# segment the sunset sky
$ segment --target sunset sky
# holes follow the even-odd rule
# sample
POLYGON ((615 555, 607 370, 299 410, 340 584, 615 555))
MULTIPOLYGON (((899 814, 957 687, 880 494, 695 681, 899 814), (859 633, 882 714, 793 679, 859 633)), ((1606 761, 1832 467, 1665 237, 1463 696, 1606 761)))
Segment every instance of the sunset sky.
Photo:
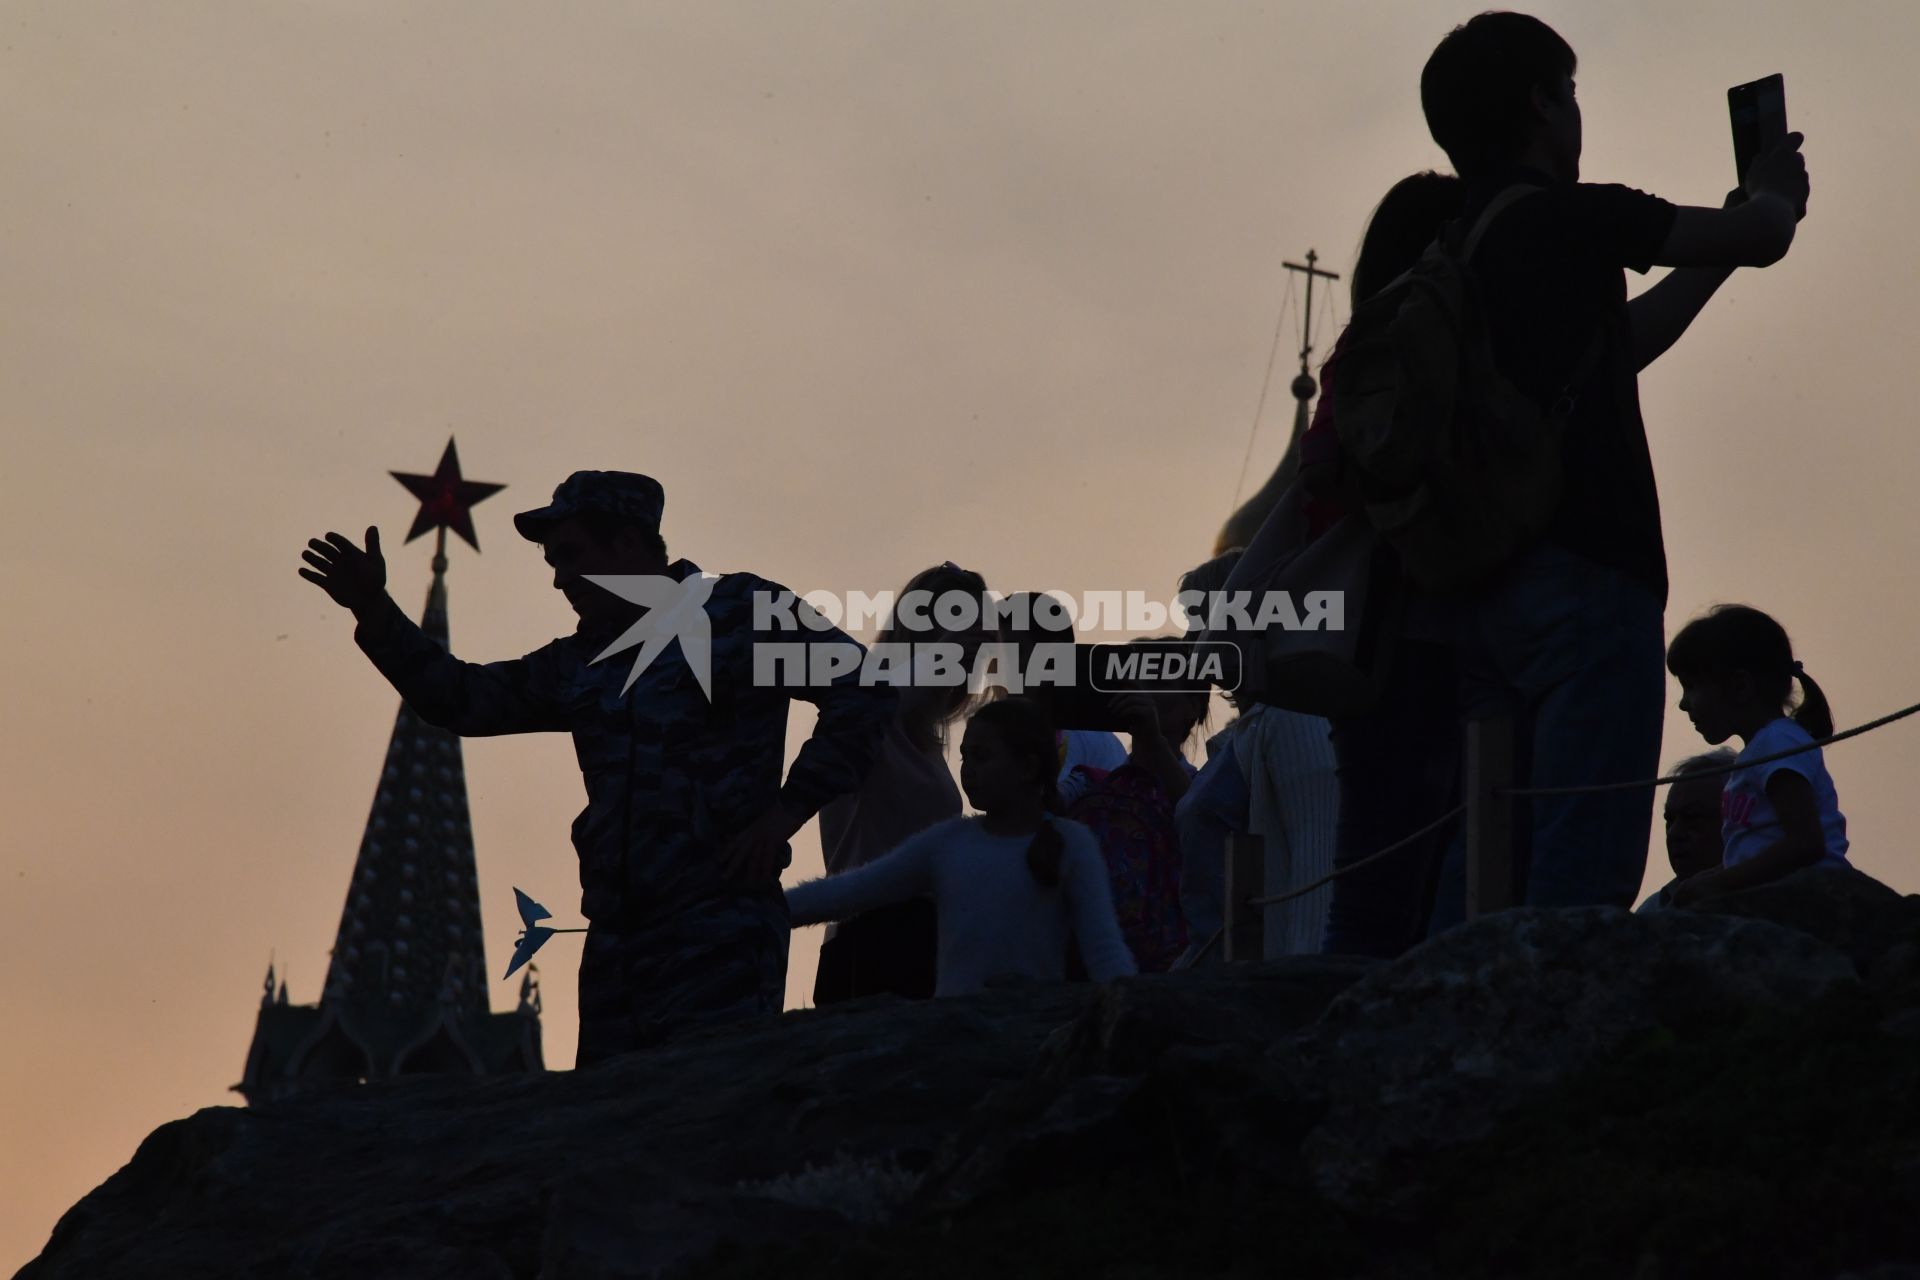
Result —
MULTIPOLYGON (((35 1254, 61 1212, 125 1161, 152 1128, 204 1106, 233 1105, 268 956, 284 965, 295 1003, 315 1002, 397 699, 351 644, 351 621, 295 573, 307 537, 382 526, 396 600, 418 616, 432 545, 400 543, 417 505, 386 471, 431 471, 451 433, 470 478, 509 486, 474 510, 482 554, 454 545, 449 587, 456 654, 512 657, 571 629, 573 616, 509 521, 577 467, 645 470, 664 482, 668 545, 712 572, 748 569, 800 588, 883 590, 948 557, 1003 589, 1172 591, 1229 511, 1286 286, 1280 264, 1312 249, 1346 273, 1368 211, 1396 178, 1445 163, 1421 121, 1416 81, 1427 52, 1471 6, 1030 0, 615 3, 118 3, 0 4, 0 564, 9 620, 0 638, 0 800, 8 1052, 0 1058, 0 1270, 35 1254)), ((1641 379, 1673 567, 1669 631, 1716 600, 1746 600, 1778 616, 1846 726, 1920 699, 1910 641, 1920 616, 1904 563, 1920 529, 1909 495, 1920 453, 1909 391, 1920 335, 1910 220, 1920 201, 1910 84, 1920 5, 1627 1, 1536 7, 1579 51, 1587 177, 1715 205, 1734 180, 1724 89, 1781 70, 1792 125, 1807 132, 1812 211, 1785 263, 1735 277, 1679 346, 1641 379)), ((578 883, 567 831, 583 792, 566 739, 470 739, 465 752, 492 974, 512 949, 516 884, 572 923, 578 883)), ((1920 725, 1905 722, 1828 753, 1859 866, 1907 892, 1920 887, 1901 812, 1920 725)), ((542 955, 548 1063, 572 1064, 578 939, 556 938, 542 955)), ((1289 414, 1285 351, 1254 447, 1252 485, 1277 458, 1289 414)), ((810 991, 817 930, 796 935, 790 989, 810 991)), ((1674 711, 1661 758, 1671 763, 1703 746, 1674 711)), ((791 875, 819 870, 809 827, 791 875)))

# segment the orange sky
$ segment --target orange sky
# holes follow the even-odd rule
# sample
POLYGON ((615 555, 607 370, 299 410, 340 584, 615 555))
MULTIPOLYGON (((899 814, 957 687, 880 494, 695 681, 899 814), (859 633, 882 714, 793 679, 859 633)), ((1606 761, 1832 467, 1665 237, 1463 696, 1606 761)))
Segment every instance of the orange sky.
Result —
MULTIPOLYGON (((450 596, 456 653, 485 659, 521 653, 570 628, 571 616, 507 521, 577 466, 648 470, 666 483, 668 542, 710 570, 750 569, 801 588, 881 590, 946 557, 980 568, 995 587, 1170 591, 1229 508, 1283 290, 1279 263, 1312 247, 1345 272, 1367 210, 1396 177, 1442 161, 1417 113, 1417 70, 1436 38, 1471 11, 1427 4, 1077 3, 511 4, 12 4, 0 9, 0 573, 10 610, 0 647, 8 1052, 0 1062, 0 1263, 24 1263, 63 1211, 165 1120, 233 1100, 268 954, 282 958, 297 1002, 315 1001, 396 699, 350 644, 348 620, 294 573, 307 536, 379 522, 389 537, 395 598, 418 613, 430 549, 397 545, 415 506, 386 470, 429 471, 453 431, 470 477, 511 486, 475 511, 484 555, 454 548, 450 596)), ((1920 521, 1905 498, 1920 453, 1905 400, 1917 337, 1908 217, 1920 200, 1906 85, 1920 10, 1902 3, 1644 3, 1540 6, 1580 53, 1589 179, 1625 181, 1688 203, 1716 203, 1732 180, 1724 87, 1779 69, 1814 173, 1812 214, 1786 263, 1736 277, 1684 342, 1641 381, 1674 564, 1670 628, 1717 599, 1746 599, 1780 616, 1846 725, 1920 698, 1905 665, 1917 612, 1902 564, 1920 521)), ((515 883, 569 917, 577 890, 566 828, 582 794, 566 740, 470 740, 466 754, 492 970, 511 948, 515 883)), ((1899 808, 1919 727, 1902 724, 1829 754, 1860 867, 1919 890, 1899 808)), ((548 1060, 573 1060, 575 940, 545 951, 548 1060)), ((1255 446, 1255 470, 1272 465, 1287 416, 1279 383, 1255 446)), ((816 934, 795 939, 793 987, 809 988, 816 934)), ((1664 759, 1700 749, 1675 714, 1664 759)), ((794 874, 819 867, 809 829, 794 874)))

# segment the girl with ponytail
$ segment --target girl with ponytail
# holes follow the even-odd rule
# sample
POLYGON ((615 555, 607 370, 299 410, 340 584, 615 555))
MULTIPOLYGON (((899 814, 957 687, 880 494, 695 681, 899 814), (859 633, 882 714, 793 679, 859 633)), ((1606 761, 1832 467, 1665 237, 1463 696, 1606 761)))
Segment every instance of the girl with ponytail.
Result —
POLYGON ((1672 901, 1676 906, 1770 881, 1823 861, 1844 865, 1848 844, 1834 786, 1815 741, 1833 734, 1832 714, 1823 692, 1794 657, 1785 629, 1768 615, 1745 605, 1721 605, 1685 626, 1668 649, 1668 668, 1682 686, 1680 706, 1710 745, 1737 736, 1745 743, 1722 789, 1722 866, 1691 876, 1674 887, 1672 901), (1799 746, 1808 750, 1768 763, 1746 764, 1799 746), (1801 687, 1797 704, 1791 700, 1795 682, 1801 687))
POLYGON ((786 892, 793 926, 845 919, 925 893, 935 900, 938 942, 936 996, 964 994, 1013 981, 1063 981, 1069 937, 1076 941, 1087 971, 1096 982, 1137 972, 1116 921, 1105 862, 1089 829, 1055 816, 1057 757, 1052 727, 1042 708, 1024 696, 989 702, 971 716, 961 747, 961 784, 978 815, 948 819, 910 837, 879 859, 850 872, 810 881, 786 892))

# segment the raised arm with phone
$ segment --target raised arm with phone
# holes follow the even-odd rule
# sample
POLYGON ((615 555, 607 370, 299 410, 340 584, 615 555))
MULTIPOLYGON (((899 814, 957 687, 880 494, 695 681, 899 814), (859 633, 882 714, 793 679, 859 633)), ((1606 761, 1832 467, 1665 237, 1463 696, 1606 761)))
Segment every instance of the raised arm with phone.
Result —
POLYGON ((1654 261, 1677 269, 1629 303, 1636 366, 1643 369, 1668 350, 1736 267, 1768 267, 1785 256, 1807 208, 1810 187, 1801 134, 1786 132, 1783 78, 1777 75, 1728 90, 1740 185, 1730 192, 1720 209, 1680 206, 1654 261))
POLYGON ((1805 216, 1810 188, 1805 160, 1801 152, 1804 135, 1787 131, 1783 76, 1775 75, 1727 90, 1735 148, 1735 166, 1740 182, 1720 210, 1682 208, 1657 261, 1670 266, 1767 266, 1783 257, 1792 241, 1797 222, 1805 216))

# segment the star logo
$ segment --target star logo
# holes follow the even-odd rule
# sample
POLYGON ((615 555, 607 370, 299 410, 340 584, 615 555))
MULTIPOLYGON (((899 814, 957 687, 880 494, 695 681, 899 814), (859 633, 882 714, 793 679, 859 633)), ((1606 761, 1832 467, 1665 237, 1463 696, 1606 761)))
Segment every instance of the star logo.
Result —
POLYGON ((595 664, 612 655, 637 646, 639 651, 621 692, 624 696, 670 640, 678 639, 687 664, 708 700, 712 702, 710 653, 711 629, 705 606, 719 577, 702 572, 680 581, 661 575, 582 575, 588 580, 625 600, 643 606, 648 612, 590 661, 595 664))

